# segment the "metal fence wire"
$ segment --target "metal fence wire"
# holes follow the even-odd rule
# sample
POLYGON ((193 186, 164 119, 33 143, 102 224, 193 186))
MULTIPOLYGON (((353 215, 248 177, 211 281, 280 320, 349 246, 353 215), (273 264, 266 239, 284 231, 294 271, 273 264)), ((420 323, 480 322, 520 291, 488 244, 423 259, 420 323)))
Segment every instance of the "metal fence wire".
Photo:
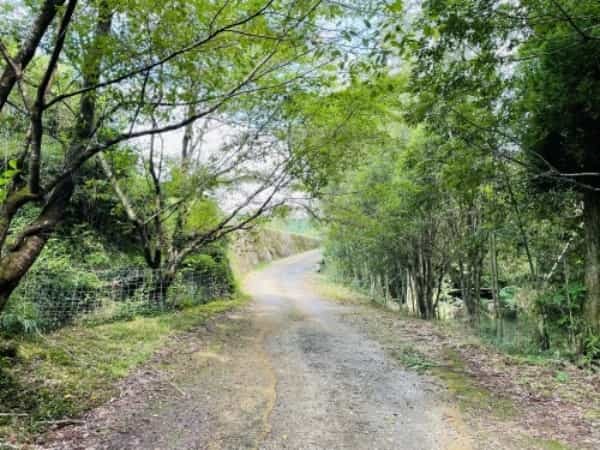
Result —
POLYGON ((171 280, 164 271, 141 268, 121 268, 116 270, 104 270, 63 274, 59 273, 36 273, 26 277, 15 292, 15 300, 33 309, 40 328, 46 331, 55 329, 77 322, 103 322, 130 318, 136 315, 157 313, 205 303, 230 295, 233 288, 230 283, 214 274, 189 270, 181 270, 171 280))

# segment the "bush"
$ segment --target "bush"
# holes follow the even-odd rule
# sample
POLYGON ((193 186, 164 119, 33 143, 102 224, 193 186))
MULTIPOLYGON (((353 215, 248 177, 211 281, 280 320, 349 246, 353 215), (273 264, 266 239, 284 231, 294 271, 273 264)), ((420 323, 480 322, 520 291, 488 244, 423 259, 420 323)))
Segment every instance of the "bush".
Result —
POLYGON ((12 296, 6 309, 0 316, 0 333, 7 335, 19 335, 50 331, 75 322, 102 323, 118 320, 128 320, 140 315, 149 316, 170 309, 196 305, 231 295, 235 290, 235 283, 223 243, 209 246, 205 251, 188 257, 167 294, 166 303, 149 302, 149 293, 156 275, 153 271, 144 267, 136 269, 135 260, 90 245, 88 255, 71 254, 71 249, 63 242, 52 239, 46 250, 12 296), (113 260, 113 267, 107 267, 107 261, 113 260))
POLYGON ((585 288, 582 283, 578 282, 572 284, 568 290, 563 287, 552 289, 542 293, 536 298, 536 309, 543 317, 550 331, 559 334, 569 333, 572 335, 578 335, 582 333, 584 323, 583 319, 585 296, 585 288))
POLYGON ((597 362, 600 361, 600 335, 592 334, 588 333, 583 342, 583 352, 584 358, 587 363, 597 362))
POLYGON ((11 300, 4 311, 0 316, 0 332, 7 335, 28 334, 33 334, 39 332, 43 327, 40 311, 38 305, 30 301, 13 301, 11 300))
POLYGON ((205 299, 211 299, 231 295, 235 290, 235 282, 233 273, 230 264, 223 246, 214 246, 205 253, 191 255, 185 260, 184 264, 182 277, 184 281, 188 280, 192 281, 195 286, 195 292, 188 293, 193 297, 201 297, 205 299))
POLYGON ((11 298, 10 303, 12 309, 16 311, 27 311, 27 307, 32 311, 28 318, 35 311, 38 328, 44 330, 56 329, 69 323, 78 315, 93 310, 98 303, 96 297, 101 283, 98 277, 93 273, 72 268, 61 268, 53 270, 35 271, 30 273, 11 298))
POLYGON ((499 300, 502 310, 503 316, 506 318, 514 319, 517 317, 518 309, 518 305, 516 299, 516 295, 518 288, 514 286, 506 286, 500 290, 498 296, 499 300))

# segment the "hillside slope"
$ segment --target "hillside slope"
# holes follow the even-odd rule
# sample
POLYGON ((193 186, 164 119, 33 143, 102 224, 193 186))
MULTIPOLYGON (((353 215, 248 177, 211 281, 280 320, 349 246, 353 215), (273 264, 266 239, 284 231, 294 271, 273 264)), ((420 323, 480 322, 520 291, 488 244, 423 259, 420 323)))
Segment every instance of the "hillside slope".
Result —
POLYGON ((252 232, 237 233, 232 240, 230 247, 232 267, 237 278, 242 277, 253 269, 263 264, 267 264, 275 260, 313 249, 318 248, 320 243, 317 239, 299 234, 289 233, 267 228, 262 228, 252 232))

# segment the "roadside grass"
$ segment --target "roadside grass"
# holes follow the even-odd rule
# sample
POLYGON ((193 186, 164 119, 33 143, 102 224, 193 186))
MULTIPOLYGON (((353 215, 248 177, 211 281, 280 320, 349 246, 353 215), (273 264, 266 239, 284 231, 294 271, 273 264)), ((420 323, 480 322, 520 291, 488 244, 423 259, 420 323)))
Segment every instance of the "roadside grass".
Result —
POLYGON ((419 373, 426 373, 437 367, 439 365, 428 358, 421 352, 413 347, 413 346, 409 344, 391 351, 391 355, 400 362, 403 366, 414 370, 419 373))
POLYGON ((569 450, 571 449, 560 442, 553 440, 548 440, 536 438, 528 437, 523 437, 521 440, 522 445, 526 448, 532 448, 546 450, 569 450))
POLYGON ((488 390, 484 387, 478 385, 475 379, 466 372, 464 362, 458 352, 452 349, 443 349, 444 364, 439 364, 432 368, 431 373, 443 381, 449 391, 457 401, 461 410, 473 414, 479 414, 485 412, 499 419, 507 420, 518 416, 518 410, 514 404, 510 399, 501 397, 488 390))
POLYGON ((374 306, 379 304, 368 296, 333 280, 326 274, 314 274, 311 278, 312 284, 318 294, 328 299, 339 303, 354 304, 361 304, 372 303, 374 306))
POLYGON ((162 348, 173 334, 192 329, 214 316, 245 304, 249 298, 238 294, 232 299, 222 300, 177 311, 148 317, 136 317, 129 321, 117 321, 89 327, 78 326, 68 327, 50 335, 25 338, 4 342, 1 346, 17 348, 16 356, 0 358, 0 449, 3 443, 28 442, 33 436, 57 421, 75 418, 84 412, 109 400, 116 395, 116 383, 149 359, 158 350, 162 348))
POLYGON ((261 262, 260 262, 252 268, 252 272, 259 272, 264 270, 271 266, 272 262, 273 261, 263 261, 261 262))
MULTIPOLYGON (((509 386, 505 388, 501 386, 490 387, 487 383, 504 383, 506 378, 522 372, 522 380, 514 378, 512 382, 527 389, 533 389, 541 395, 550 396, 559 391, 562 398, 577 402, 580 396, 571 400, 569 396, 575 389, 573 375, 554 359, 544 355, 516 355, 505 352, 495 353, 493 346, 480 337, 464 329, 464 324, 445 322, 428 322, 414 317, 403 311, 392 311, 377 301, 338 282, 325 274, 313 277, 316 291, 325 298, 341 304, 356 305, 383 312, 372 321, 363 319, 364 312, 355 312, 344 315, 365 329, 367 334, 381 343, 388 353, 404 367, 433 377, 443 384, 452 400, 475 427, 483 419, 486 424, 478 433, 483 437, 487 433, 486 426, 491 430, 496 428, 511 427, 520 421, 523 413, 521 404, 515 400, 509 386), (487 380, 485 372, 478 369, 479 362, 485 366, 491 364, 501 377, 487 380), (540 391, 542 384, 545 388, 552 387, 552 392, 540 391), (539 386, 531 383, 539 380, 539 386)), ((571 448, 557 439, 530 436, 522 431, 516 431, 506 438, 518 447, 545 450, 563 450, 571 448)), ((586 419, 596 419, 596 409, 592 408, 586 412, 586 419)), ((541 434, 553 434, 550 430, 543 429, 541 434)))
POLYGON ((496 396, 484 388, 477 385, 474 379, 465 371, 464 364, 460 356, 456 351, 449 349, 442 349, 441 358, 425 356, 422 350, 418 350, 413 344, 405 344, 399 348, 391 350, 390 354, 405 367, 413 370, 420 374, 428 374, 434 376, 442 381, 451 395, 455 398, 460 409, 465 412, 479 414, 484 412, 500 419, 509 419, 515 417, 518 413, 516 408, 510 400, 496 396))
MULTIPOLYGON (((419 349, 417 345, 410 342, 406 342, 399 346, 391 347, 390 354, 405 367, 416 371, 421 374, 431 374, 443 381, 451 395, 456 398, 461 409, 471 413, 484 410, 499 418, 510 418, 517 414, 513 404, 509 400, 496 397, 484 388, 478 386, 465 370, 464 364, 458 352, 446 348, 431 352, 426 357, 424 348, 419 349)), ((381 304, 358 292, 346 286, 337 283, 325 275, 316 276, 316 287, 319 293, 324 297, 340 303, 359 304, 368 304, 378 309, 383 308, 381 304)))

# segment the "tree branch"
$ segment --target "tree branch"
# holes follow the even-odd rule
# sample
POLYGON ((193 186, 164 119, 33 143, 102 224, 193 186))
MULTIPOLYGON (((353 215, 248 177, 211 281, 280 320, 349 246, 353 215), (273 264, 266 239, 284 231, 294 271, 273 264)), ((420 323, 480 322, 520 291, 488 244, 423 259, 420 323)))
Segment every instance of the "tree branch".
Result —
POLYGON ((97 83, 72 92, 60 95, 56 97, 46 104, 46 108, 50 108, 56 103, 65 99, 83 94, 91 90, 95 90, 115 84, 163 65, 179 56, 201 47, 211 41, 218 36, 230 30, 245 24, 253 20, 264 13, 270 7, 274 0, 269 0, 266 4, 255 12, 233 23, 229 24, 209 33, 206 37, 187 46, 173 52, 157 61, 132 70, 122 75, 116 77, 112 79, 97 83))
POLYGON ((561 14, 566 20, 573 29, 581 36, 584 41, 587 41, 592 39, 596 40, 599 39, 589 35, 582 30, 577 24, 572 17, 565 9, 560 3, 559 0, 551 0, 551 3, 559 10, 561 14))
POLYGON ((15 58, 12 59, 14 65, 9 63, 0 76, 0 110, 1 112, 16 82, 22 77, 22 73, 31 61, 40 42, 54 18, 56 14, 58 6, 62 5, 65 0, 44 0, 40 11, 31 27, 31 32, 28 38, 24 42, 15 58), (18 70, 14 70, 15 66, 18 70))
POLYGON ((183 120, 161 127, 146 129, 131 133, 124 133, 101 144, 94 146, 81 146, 74 152, 77 156, 64 171, 46 186, 45 191, 49 191, 63 179, 69 176, 81 167, 82 164, 96 154, 124 141, 145 136, 149 136, 176 130, 212 113, 218 109, 229 100, 244 86, 253 80, 258 71, 276 54, 276 49, 265 56, 243 80, 226 94, 223 99, 205 110, 183 120))
POLYGON ((29 158, 29 167, 28 180, 29 190, 35 194, 39 192, 40 186, 40 169, 41 151, 43 135, 43 115, 45 97, 61 53, 63 49, 67 31, 77 4, 77 0, 69 0, 58 31, 55 45, 40 84, 38 87, 36 97, 33 108, 31 112, 31 150, 29 158))

